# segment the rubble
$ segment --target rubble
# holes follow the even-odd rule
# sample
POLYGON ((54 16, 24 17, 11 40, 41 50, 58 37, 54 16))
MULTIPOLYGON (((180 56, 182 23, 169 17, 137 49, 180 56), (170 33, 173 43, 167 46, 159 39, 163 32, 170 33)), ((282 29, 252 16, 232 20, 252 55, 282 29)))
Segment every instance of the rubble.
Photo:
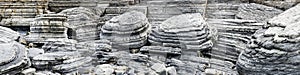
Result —
POLYGON ((113 47, 122 48, 120 49, 125 49, 138 48, 142 46, 147 43, 146 42, 149 29, 150 31, 151 26, 147 20, 147 17, 143 13, 135 11, 131 11, 115 17, 105 23, 105 25, 101 28, 100 39, 107 39, 111 41, 113 45, 113 47))
POLYGON ((212 40, 214 33, 213 35, 212 30, 208 25, 203 19, 201 15, 202 14, 183 14, 185 15, 181 15, 173 17, 172 17, 163 22, 161 25, 154 29, 152 31, 149 36, 149 41, 152 45, 156 45, 170 47, 177 47, 183 49, 182 53, 188 52, 192 52, 196 53, 197 51, 201 51, 207 49, 211 49, 213 45, 212 40))
POLYGON ((237 63, 237 68, 240 74, 299 74, 299 67, 298 67, 300 62, 298 61, 300 56, 299 55, 299 40, 298 42, 299 34, 299 29, 298 24, 299 26, 300 22, 297 22, 300 18, 294 15, 298 14, 300 11, 298 10, 300 5, 298 5, 294 7, 271 19, 266 26, 266 28, 259 30, 253 35, 252 40, 248 47, 240 54, 239 59, 237 63))

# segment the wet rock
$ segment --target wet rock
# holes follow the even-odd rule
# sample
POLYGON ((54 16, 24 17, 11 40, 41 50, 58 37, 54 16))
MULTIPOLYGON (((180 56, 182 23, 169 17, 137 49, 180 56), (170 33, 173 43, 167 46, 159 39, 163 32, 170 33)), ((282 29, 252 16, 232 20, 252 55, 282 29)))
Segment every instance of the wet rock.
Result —
POLYGON ((211 49, 213 44, 211 40, 214 34, 210 32, 212 31, 209 27, 208 25, 202 17, 201 14, 183 14, 185 15, 181 15, 173 17, 172 17, 163 22, 161 25, 156 28, 152 30, 151 34, 149 36, 149 40, 152 45, 157 45, 169 47, 178 47, 184 50, 183 53, 185 52, 189 52, 190 51, 195 53, 198 51, 200 51, 206 49, 211 49))
POLYGON ((237 17, 242 19, 249 20, 255 20, 261 22, 265 21, 272 18, 277 15, 283 12, 284 11, 271 7, 270 7, 263 5, 252 3, 250 4, 241 4, 241 5, 238 10, 239 10, 239 14, 238 12, 237 17))
POLYGON ((66 23, 67 17, 66 15, 58 14, 42 14, 44 15, 40 15, 31 23, 30 32, 30 33, 27 37, 26 35, 26 40, 30 42, 37 43, 44 43, 49 39, 66 39, 67 37, 67 30, 66 26, 68 26, 68 25, 67 21, 66 23))
POLYGON ((246 49, 240 54, 239 59, 237 63, 237 68, 240 74, 299 74, 298 70, 299 68, 299 56, 299 40, 298 42, 299 35, 298 28, 299 30, 298 24, 299 26, 300 22, 297 22, 300 18, 291 15, 294 15, 300 12, 300 11, 296 9, 300 9, 299 5, 298 5, 294 7, 273 18, 269 21, 268 20, 269 26, 268 24, 266 28, 260 30, 253 35, 252 41, 246 49), (280 18, 285 20, 279 20, 279 18, 280 18))
POLYGON ((9 42, 11 43, 6 43, 0 44, 1 49, 0 52, 1 53, 0 56, 1 56, 0 63, 0 74, 16 74, 20 72, 24 69, 30 66, 30 62, 28 57, 27 54, 27 49, 22 45, 16 42, 9 42))
POLYGON ((127 50, 133 48, 138 48, 142 46, 146 43, 148 32, 150 30, 151 26, 147 20, 146 15, 143 14, 143 13, 135 11, 131 11, 123 14, 119 16, 117 16, 113 18, 109 21, 105 23, 105 25, 101 28, 100 39, 107 39, 111 41, 113 45, 114 48, 119 48, 127 50))

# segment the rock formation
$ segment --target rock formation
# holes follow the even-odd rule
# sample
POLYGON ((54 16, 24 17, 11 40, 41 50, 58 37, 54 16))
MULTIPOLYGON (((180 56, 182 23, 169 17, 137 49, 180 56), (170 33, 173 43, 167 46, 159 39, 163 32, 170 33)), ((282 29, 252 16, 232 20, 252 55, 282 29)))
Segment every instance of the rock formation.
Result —
POLYGON ((261 22, 265 21, 272 18, 273 17, 283 12, 283 11, 273 7, 270 7, 263 5, 252 3, 248 4, 241 4, 241 5, 238 10, 239 10, 239 12, 236 16, 239 18, 247 20, 255 20, 261 22))
POLYGON ((30 21, 34 18, 35 18, 36 15, 43 14, 46 12, 47 7, 48 3, 47 5, 48 0, 23 0, 19 1, 13 0, 1 0, 0 3, 0 14, 2 17, 2 21, 0 20, 2 25, 9 26, 28 26, 30 25, 30 21))
POLYGON ((208 26, 207 22, 202 18, 201 14, 183 14, 185 15, 181 15, 173 17, 172 17, 163 22, 161 25, 156 28, 152 30, 151 34, 149 36, 149 40, 152 45, 157 45, 169 47, 177 47, 183 49, 183 53, 189 52, 194 53, 195 53, 198 51, 208 50, 212 48, 213 44, 213 43, 212 39, 214 34, 212 33, 212 29, 208 26))
POLYGON ((20 44, 16 42, 10 42, 8 43, 1 43, 0 46, 1 47, 0 54, 1 52, 0 57, 1 57, 0 62, 0 74, 16 74, 20 72, 24 69, 30 66, 31 65, 29 59, 27 55, 27 50, 25 46, 20 44))
POLYGON ((113 44, 113 47, 116 47, 124 49, 138 48, 146 44, 148 32, 150 30, 151 26, 148 21, 147 17, 143 13, 135 11, 131 11, 115 17, 105 23, 105 25, 101 28, 100 39, 106 39, 110 40, 113 44))
POLYGON ((31 24, 30 30, 30 34, 27 37, 29 38, 26 38, 27 41, 35 43, 44 43, 49 39, 66 39, 67 37, 67 29, 68 23, 66 23, 67 16, 62 14, 41 14, 43 15, 39 15, 31 24))
POLYGON ((299 39, 298 41, 299 35, 299 26, 300 22, 297 22, 300 20, 299 16, 295 16, 295 15, 299 15, 300 4, 298 4, 298 5, 271 19, 266 27, 266 28, 259 30, 253 35, 251 44, 240 54, 239 59, 237 65, 238 70, 240 74, 299 74, 299 61, 300 57, 299 52, 299 39))
POLYGON ((253 20, 232 19, 231 19, 209 19, 208 22, 211 26, 217 29, 217 36, 218 36, 215 43, 214 42, 214 46, 211 51, 203 52, 204 55, 207 55, 211 57, 212 58, 229 61, 236 62, 238 58, 238 55, 246 48, 246 44, 250 42, 251 40, 251 35, 255 33, 257 30, 262 28, 263 27, 263 23, 258 23, 257 21, 253 20))

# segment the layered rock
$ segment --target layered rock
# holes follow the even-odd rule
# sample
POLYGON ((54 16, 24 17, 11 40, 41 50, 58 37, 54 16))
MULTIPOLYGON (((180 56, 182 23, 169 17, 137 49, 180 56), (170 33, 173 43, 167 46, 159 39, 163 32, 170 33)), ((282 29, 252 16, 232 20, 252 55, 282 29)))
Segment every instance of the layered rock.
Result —
POLYGON ((140 50, 140 52, 145 54, 149 56, 154 59, 156 59, 160 61, 164 62, 168 61, 166 60, 172 58, 176 58, 180 57, 181 53, 181 49, 177 48, 168 47, 156 46, 143 46, 140 50))
POLYGON ((208 75, 206 74, 213 75, 219 74, 228 75, 238 75, 237 71, 235 69, 235 64, 232 63, 232 62, 215 59, 212 59, 200 57, 190 56, 185 55, 181 57, 180 60, 174 59, 173 58, 170 62, 170 65, 172 65, 176 67, 177 74, 182 75, 182 74, 195 75, 208 75))
POLYGON ((212 33, 212 29, 210 28, 206 22, 202 17, 201 14, 183 14, 185 15, 181 15, 173 17, 172 17, 163 22, 161 25, 154 29, 152 31, 149 36, 149 40, 152 45, 157 45, 169 47, 178 47, 184 50, 183 53, 189 52, 194 53, 195 53, 198 51, 207 50, 212 48, 213 44, 212 39, 214 34, 212 33))
POLYGON ((54 12, 59 12, 66 9, 77 7, 93 7, 97 6, 97 0, 84 0, 86 1, 78 0, 53 0, 49 1, 49 10, 53 11, 54 12))
POLYGON ((41 14, 46 13, 47 6, 48 4, 48 0, 1 0, 0 3, 0 15, 2 15, 2 21, 0 22, 2 25, 9 26, 30 26, 30 20, 31 20, 37 15, 41 14))
POLYGON ((45 43, 47 39, 66 39, 67 37, 67 30, 66 26, 68 26, 68 23, 66 23, 67 17, 66 15, 58 14, 42 14, 44 15, 39 15, 31 24, 30 30, 30 34, 27 36, 26 40, 30 42, 37 43, 45 43))
POLYGON ((54 66, 58 65, 63 64, 65 60, 73 59, 76 58, 80 57, 80 54, 77 52, 52 52, 50 53, 46 53, 38 55, 34 57, 33 56, 32 63, 33 67, 40 69, 52 69, 53 67, 54 66))
POLYGON ((24 69, 30 66, 30 62, 28 57, 27 55, 27 51, 26 47, 16 42, 11 42, 7 43, 1 43, 0 46, 1 47, 0 54, 1 52, 0 57, 1 55, 0 64, 0 74, 16 74, 20 72, 24 69))
POLYGON ((19 39, 20 35, 19 33, 12 30, 8 28, 0 26, 0 36, 1 34, 0 39, 0 43, 6 43, 14 41, 18 39, 19 39))
POLYGON ((207 55, 211 57, 212 58, 229 61, 236 62, 238 58, 238 55, 246 48, 246 44, 250 42, 251 40, 251 35, 255 33, 257 30, 262 28, 263 27, 263 23, 258 23, 257 21, 253 20, 232 19, 231 19, 208 19, 208 23, 218 30, 217 36, 218 36, 214 45, 214 46, 211 51, 204 52, 204 55, 207 55))
POLYGON ((68 39, 49 39, 45 41, 47 42, 42 46, 42 49, 48 52, 63 51, 74 51, 76 50, 76 46, 75 48, 77 42, 76 40, 68 39))
POLYGON ((283 12, 283 11, 273 7, 270 7, 263 5, 252 3, 248 4, 241 4, 238 10, 239 10, 239 12, 236 16, 241 19, 250 20, 255 20, 261 22, 265 21, 272 18, 273 17, 283 12))
POLYGON ((142 46, 146 43, 147 39, 148 31, 150 30, 151 26, 148 21, 147 17, 143 13, 135 11, 131 11, 115 17, 105 23, 105 25, 101 28, 100 39, 106 39, 110 40, 115 48, 129 49, 134 48, 138 48, 142 46))
POLYGON ((240 74, 299 74, 299 68, 300 70, 299 63, 300 56, 299 53, 299 34, 300 34, 299 30, 299 26, 300 22, 297 21, 300 20, 300 17, 294 15, 299 15, 300 11, 299 12, 300 5, 298 5, 273 18, 269 21, 268 20, 268 25, 263 29, 259 30, 253 35, 252 40, 252 41, 247 48, 247 49, 240 54, 239 59, 237 65, 238 70, 240 74))
POLYGON ((70 38, 70 36, 78 41, 89 41, 99 39, 99 33, 101 26, 97 23, 101 22, 105 22, 103 20, 99 19, 101 14, 102 16, 104 12, 104 9, 96 9, 80 7, 75 7, 77 8, 72 8, 61 11, 60 14, 64 14, 68 16, 68 21, 67 21, 69 24, 69 28, 71 28, 73 32, 71 33, 73 34, 69 35, 70 38))

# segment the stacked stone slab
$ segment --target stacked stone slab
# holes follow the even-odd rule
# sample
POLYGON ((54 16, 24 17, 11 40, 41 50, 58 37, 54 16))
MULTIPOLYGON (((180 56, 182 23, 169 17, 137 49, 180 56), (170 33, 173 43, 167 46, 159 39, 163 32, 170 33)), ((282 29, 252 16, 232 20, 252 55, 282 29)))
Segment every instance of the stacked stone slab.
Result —
POLYGON ((272 18, 273 17, 283 12, 283 11, 273 7, 270 7, 263 5, 252 3, 250 4, 241 4, 238 10, 239 10, 239 12, 236 16, 239 18, 249 20, 256 20, 260 22, 262 22, 272 18))
POLYGON ((0 57, 1 55, 0 64, 0 74, 16 74, 20 72, 24 69, 28 67, 29 67, 30 63, 28 56, 27 58, 27 53, 26 49, 27 50, 25 46, 20 44, 16 42, 11 42, 7 43, 1 43, 0 46, 1 47, 0 54, 1 52, 0 57))
POLYGON ((26 37, 27 41, 35 43, 45 43, 47 39, 66 39, 67 37, 67 30, 66 26, 68 26, 68 23, 66 21, 67 17, 66 15, 58 14, 44 14, 37 16, 37 18, 31 24, 30 30, 30 34, 26 37))
POLYGON ((0 3, 0 14, 2 17, 2 19, 1 24, 7 26, 29 26, 30 24, 29 25, 30 20, 32 20, 37 15, 45 13, 47 8, 48 2, 48 0, 1 0, 0 3))
POLYGON ((118 16, 117 16, 106 22, 104 26, 101 28, 100 39, 107 39, 111 41, 113 45, 114 48, 120 48, 125 49, 138 48, 146 44, 148 32, 150 30, 151 26, 148 21, 147 17, 143 13, 135 11, 131 11, 118 16))
POLYGON ((77 50, 75 46, 76 46, 77 41, 76 40, 68 39, 49 39, 44 42, 46 42, 42 47, 42 49, 48 52, 63 51, 73 51, 77 50))
POLYGON ((214 46, 211 51, 205 52, 204 54, 216 59, 225 60, 229 61, 236 62, 240 53, 246 48, 246 44, 250 42, 251 40, 251 35, 255 33, 257 30, 262 28, 263 27, 263 23, 258 23, 257 21, 253 20, 232 19, 231 19, 209 19, 208 22, 212 27, 216 28, 218 32, 217 35, 218 36, 214 45, 214 46))
POLYGON ((140 50, 140 52, 149 56, 154 59, 161 60, 159 61, 166 62, 167 58, 169 59, 170 58, 174 58, 178 57, 176 58, 180 57, 181 53, 181 49, 177 48, 168 47, 156 46, 143 46, 140 50))
POLYGON ((211 49, 213 45, 212 39, 214 34, 213 35, 212 30, 208 25, 201 15, 202 14, 197 13, 195 14, 185 14, 173 17, 170 18, 165 21, 159 26, 157 28, 153 29, 149 36, 149 40, 152 45, 158 45, 162 46, 180 48, 184 50, 183 53, 188 52, 195 53, 198 51, 211 49))
MULTIPOLYGON (((83 41, 88 41, 95 40, 99 39, 99 33, 101 26, 97 23, 99 22, 103 22, 103 20, 99 19, 101 14, 102 16, 104 12, 104 9, 94 9, 82 7, 75 7, 77 8, 72 8, 64 10, 61 12, 59 13, 62 14, 68 15, 68 19, 69 27, 70 28, 72 29, 74 33, 72 34, 73 38, 80 42, 83 41)), ((103 8, 105 8, 104 6, 103 8)))
POLYGON ((96 0, 83 0, 85 1, 81 0, 53 0, 49 1, 49 10, 55 12, 59 12, 66 9, 77 7, 93 7, 97 6, 98 1, 96 0))
POLYGON ((300 27, 299 28, 300 21, 299 23, 300 18, 299 16, 295 16, 300 14, 300 4, 298 4, 298 5, 294 7, 289 9, 281 14, 271 19, 266 27, 266 28, 259 30, 254 34, 252 38, 252 42, 249 45, 245 51, 243 51, 239 57, 239 59, 237 65, 238 70, 240 74, 277 74, 286 75, 288 74, 293 75, 300 74, 299 69, 300 69, 299 65, 300 61, 299 62, 300 57, 299 52, 300 47, 299 46, 299 37, 300 31, 299 33, 300 27))
POLYGON ((173 59, 171 60, 171 64, 175 66, 177 66, 176 69, 178 75, 186 74, 189 75, 219 75, 217 74, 226 75, 238 75, 238 74, 235 68, 234 70, 235 64, 232 63, 232 62, 215 59, 212 59, 200 57, 191 56, 187 55, 183 55, 180 59, 181 60, 173 59))
POLYGON ((53 66, 63 64, 63 61, 71 59, 78 58, 80 57, 80 54, 77 52, 53 52, 49 53, 46 53, 33 57, 32 62, 33 67, 37 68, 38 69, 52 69, 53 66))

